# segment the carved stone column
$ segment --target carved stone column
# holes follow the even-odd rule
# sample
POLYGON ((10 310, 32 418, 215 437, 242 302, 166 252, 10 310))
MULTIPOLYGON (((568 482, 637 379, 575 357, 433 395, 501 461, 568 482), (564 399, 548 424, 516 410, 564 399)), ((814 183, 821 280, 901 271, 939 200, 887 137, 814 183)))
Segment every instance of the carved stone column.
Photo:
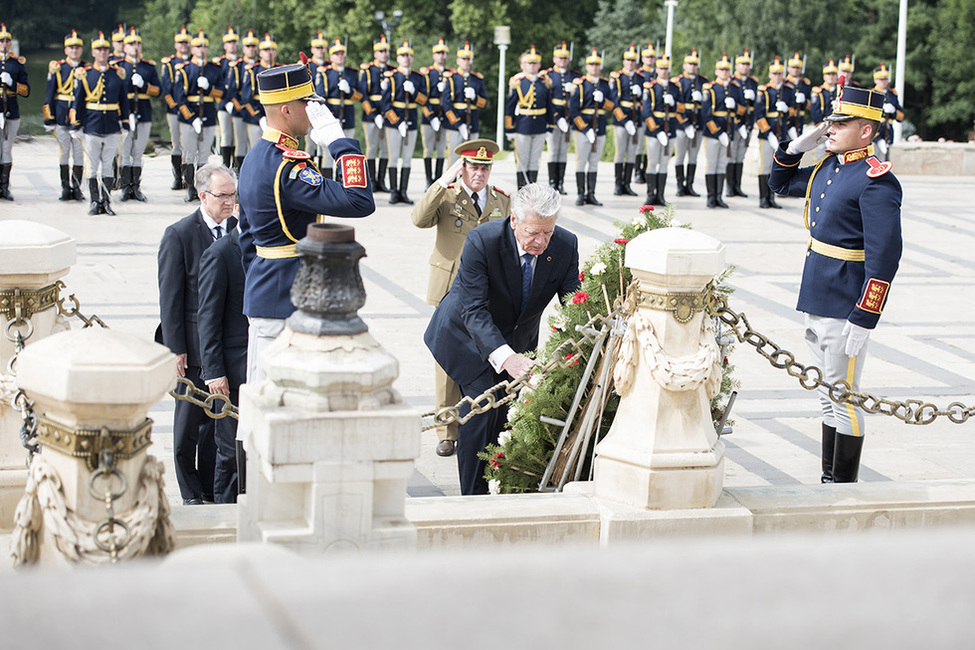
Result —
POLYGON ((709 316, 704 313, 706 285, 725 268, 723 244, 706 235, 678 227, 649 231, 627 243, 625 263, 639 282, 638 306, 627 327, 615 373, 617 388, 622 398, 611 430, 597 448, 594 493, 598 498, 649 509, 700 508, 714 506, 722 490, 724 446, 716 434, 710 417, 709 398, 720 388, 721 362, 709 316))
POLYGON ((31 345, 53 333, 67 328, 66 322, 58 316, 56 282, 67 274, 76 260, 75 241, 57 229, 30 221, 10 220, 0 222, 0 531, 11 531, 14 511, 27 483, 26 452, 19 437, 23 418, 10 404, 16 392, 16 365, 11 372, 10 362, 16 351, 16 338, 20 334, 25 345, 31 345))
POLYGON ((238 540, 275 543, 312 556, 332 549, 398 548, 415 546, 416 532, 404 515, 406 486, 421 444, 419 413, 404 404, 392 385, 398 374, 398 361, 375 341, 356 312, 366 301, 357 261, 366 254, 349 226, 315 223, 296 246, 302 261, 290 297, 298 309, 289 319, 283 333, 260 359, 267 378, 263 384, 241 387, 240 416, 249 423, 245 447, 248 455, 247 492, 239 501, 238 540))

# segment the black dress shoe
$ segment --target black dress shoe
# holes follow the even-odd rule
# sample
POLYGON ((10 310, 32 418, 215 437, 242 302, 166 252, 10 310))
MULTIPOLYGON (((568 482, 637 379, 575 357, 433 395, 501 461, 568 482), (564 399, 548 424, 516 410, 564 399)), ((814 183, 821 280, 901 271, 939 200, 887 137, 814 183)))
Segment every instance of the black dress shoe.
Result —
POLYGON ((454 454, 455 448, 455 442, 451 440, 441 440, 438 444, 436 448, 436 452, 438 456, 444 457, 448 457, 454 454))
POLYGON ((202 495, 202 500, 203 504, 213 504, 215 503, 215 499, 213 495, 205 494, 202 495))
POLYGON ((203 500, 197 496, 193 498, 185 499, 183 501, 183 505, 187 506, 192 505, 203 505, 203 500))

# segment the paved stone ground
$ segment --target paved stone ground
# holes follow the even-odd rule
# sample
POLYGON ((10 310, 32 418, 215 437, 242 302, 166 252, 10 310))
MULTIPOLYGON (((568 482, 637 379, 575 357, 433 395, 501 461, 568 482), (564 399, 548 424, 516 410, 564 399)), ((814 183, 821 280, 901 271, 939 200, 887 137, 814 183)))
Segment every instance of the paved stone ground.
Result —
MULTIPOLYGON (((872 338, 863 389, 898 399, 916 397, 943 405, 955 400, 974 401, 975 351, 968 343, 975 295, 970 278, 975 267, 971 180, 963 177, 901 177, 905 192, 903 219, 906 249, 884 318, 872 338)), ((87 203, 58 203, 57 145, 51 137, 15 144, 12 189, 16 202, 0 204, 0 219, 34 220, 61 229, 78 241, 78 262, 66 279, 69 289, 77 294, 85 314, 98 313, 111 327, 151 338, 158 319, 155 251, 164 228, 190 212, 180 193, 170 191, 169 155, 146 159, 143 185, 149 204, 113 202, 118 217, 87 216, 87 203)), ((706 210, 704 198, 674 197, 672 172, 667 197, 675 201, 677 219, 726 243, 728 262, 735 265, 733 307, 748 314, 753 326, 806 361, 800 314, 794 309, 806 238, 801 219, 802 200, 780 199, 783 210, 759 210, 755 176, 744 179, 749 198, 728 199, 731 210, 706 210)), ((396 386, 406 401, 425 411, 432 406, 432 360, 420 338, 433 308, 424 303, 427 268, 434 233, 411 226, 408 207, 388 206, 388 195, 379 195, 374 216, 350 222, 368 254, 360 266, 369 298, 361 313, 374 336, 400 360, 400 377, 396 386)), ((749 349, 739 346, 733 357, 742 389, 734 412, 734 434, 727 438, 726 486, 786 485, 818 481, 818 403, 814 395, 749 349)), ((912 427, 880 415, 869 418, 861 481, 911 481, 975 476, 975 437, 971 428, 941 420, 930 426, 912 427)), ((613 166, 602 164, 598 195, 605 206, 577 208, 569 195, 560 223, 578 235, 583 259, 599 244, 614 236, 614 221, 632 219, 643 197, 612 197, 613 166)), ((458 494, 455 459, 435 456, 436 435, 426 432, 410 495, 458 494)), ((154 454, 168 463, 168 491, 174 503, 179 501, 172 469, 172 399, 156 404, 150 415, 156 421, 154 454)), ((497 163, 492 180, 503 188, 514 188, 514 161, 510 158, 497 163)), ((415 167, 409 195, 418 199, 423 187, 422 164, 415 167)), ((698 189, 703 192, 704 178, 697 178, 698 189)))

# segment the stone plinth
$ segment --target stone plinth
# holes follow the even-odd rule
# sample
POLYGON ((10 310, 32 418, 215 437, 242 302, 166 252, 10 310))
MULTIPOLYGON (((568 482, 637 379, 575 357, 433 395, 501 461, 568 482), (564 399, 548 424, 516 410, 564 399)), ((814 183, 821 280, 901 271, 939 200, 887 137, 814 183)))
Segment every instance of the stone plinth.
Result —
POLYGON ((11 320, 15 320, 13 301, 18 300, 9 292, 20 289, 23 302, 28 303, 30 310, 41 309, 29 316, 30 325, 11 325, 10 334, 14 336, 18 332, 26 338, 25 345, 30 345, 56 332, 67 328, 66 320, 58 317, 58 307, 50 301, 51 293, 42 298, 34 293, 53 284, 66 275, 76 260, 75 241, 63 232, 45 225, 23 220, 0 221, 0 531, 9 531, 12 527, 14 510, 27 482, 26 453, 19 436, 22 423, 22 416, 11 407, 11 400, 16 391, 15 377, 8 372, 8 364, 15 351, 15 343, 4 334, 11 320))
POLYGON ((712 426, 707 386, 716 380, 720 385, 720 360, 708 318, 703 311, 705 286, 725 267, 723 244, 706 235, 677 227, 645 232, 626 245, 626 263, 639 283, 639 305, 631 318, 621 354, 629 353, 629 359, 619 359, 616 374, 617 391, 623 395, 611 430, 597 447, 594 496, 625 505, 650 509, 699 508, 714 506, 722 490, 724 449, 712 426), (621 381, 621 373, 629 365, 628 383, 621 381))

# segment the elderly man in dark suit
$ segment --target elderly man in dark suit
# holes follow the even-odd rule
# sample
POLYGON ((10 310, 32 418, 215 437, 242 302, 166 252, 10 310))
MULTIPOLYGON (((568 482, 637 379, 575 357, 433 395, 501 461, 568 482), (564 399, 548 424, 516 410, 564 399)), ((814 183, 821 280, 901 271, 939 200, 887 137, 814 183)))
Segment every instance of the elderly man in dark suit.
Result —
MULTIPOLYGON (((227 235, 216 241, 203 254, 200 261, 198 322, 202 360, 202 374, 209 392, 228 396, 232 404, 239 405, 239 388, 246 378, 248 320, 243 314, 244 275, 237 228, 232 228, 227 235)), ((214 475, 214 494, 216 503, 235 503, 238 492, 243 494, 244 474, 241 470, 243 457, 242 447, 237 440, 237 420, 228 417, 215 420, 216 465, 214 475)))
MULTIPOLYGON (((232 215, 236 199, 236 177, 232 171, 218 164, 208 164, 196 171, 195 184, 201 204, 195 212, 165 229, 157 257, 162 341, 177 357, 177 372, 179 376, 189 378, 200 390, 207 390, 201 378, 202 361, 197 323, 199 303, 199 268, 201 255, 214 242, 236 226, 236 220, 232 215)), ((185 505, 195 505, 214 500, 213 481, 215 463, 214 424, 200 407, 177 399, 174 416, 174 451, 177 480, 185 505)))
MULTIPOLYGON (((436 360, 460 387, 462 395, 476 397, 504 378, 516 378, 529 371, 533 361, 522 353, 537 348, 540 320, 544 310, 554 296, 562 298, 576 290, 579 284, 577 238, 556 224, 561 205, 561 196, 555 189, 533 183, 525 186, 513 197, 511 220, 497 220, 478 226, 468 235, 455 282, 436 310, 424 335, 424 340, 436 360)), ((462 494, 486 494, 488 490, 484 476, 484 463, 477 455, 490 443, 495 443, 506 418, 506 408, 498 408, 476 416, 460 426, 457 453, 462 494)))

